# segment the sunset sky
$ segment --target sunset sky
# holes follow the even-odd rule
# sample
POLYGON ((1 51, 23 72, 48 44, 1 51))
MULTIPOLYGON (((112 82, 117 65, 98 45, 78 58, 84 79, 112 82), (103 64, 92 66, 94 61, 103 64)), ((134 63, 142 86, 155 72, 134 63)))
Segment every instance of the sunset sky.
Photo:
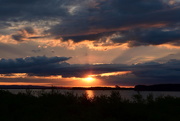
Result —
POLYGON ((112 86, 116 85, 123 86, 132 86, 142 84, 151 85, 149 84, 180 83, 180 0, 0 0, 0 85, 43 85, 48 86, 52 85, 57 86, 112 86))

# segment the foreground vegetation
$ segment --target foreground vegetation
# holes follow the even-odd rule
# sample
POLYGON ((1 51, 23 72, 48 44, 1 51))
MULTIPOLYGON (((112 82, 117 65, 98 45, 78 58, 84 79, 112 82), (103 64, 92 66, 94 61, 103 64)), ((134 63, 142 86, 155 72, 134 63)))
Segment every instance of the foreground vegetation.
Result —
POLYGON ((154 98, 152 94, 149 94, 145 99, 138 93, 132 96, 132 100, 123 99, 119 92, 112 92, 110 96, 103 95, 92 98, 90 98, 85 94, 78 96, 75 94, 67 92, 68 93, 59 93, 58 90, 52 90, 51 92, 47 93, 43 91, 39 92, 38 96, 34 96, 31 90, 27 90, 26 93, 13 94, 9 92, 4 90, 0 90, 0 121, 180 121, 180 114, 179 116, 180 109, 180 98, 168 96, 154 98))

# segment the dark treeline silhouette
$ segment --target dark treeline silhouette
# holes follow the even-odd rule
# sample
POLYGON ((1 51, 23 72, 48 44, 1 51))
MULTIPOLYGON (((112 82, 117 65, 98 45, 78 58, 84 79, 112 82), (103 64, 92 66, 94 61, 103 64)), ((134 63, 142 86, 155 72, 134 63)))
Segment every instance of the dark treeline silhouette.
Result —
POLYGON ((61 93, 56 89, 52 89, 51 92, 39 91, 37 96, 34 96, 33 91, 27 88, 26 93, 13 94, 9 92, 4 90, 0 90, 0 121, 179 121, 180 117, 179 113, 180 111, 180 98, 168 96, 154 97, 151 93, 144 99, 140 93, 132 96, 132 100, 125 99, 121 97, 120 91, 112 91, 111 95, 109 96, 106 95, 96 96, 93 98, 89 98, 86 93, 80 96, 75 94, 67 92, 61 93))
POLYGON ((135 88, 121 88, 120 86, 116 85, 114 86, 116 87, 65 87, 51 86, 39 86, 25 85, 0 85, 0 89, 61 89, 76 90, 132 90, 135 88))
POLYGON ((135 86, 134 90, 135 89, 137 91, 180 91, 180 84, 158 84, 156 85, 152 85, 148 86, 144 85, 139 85, 135 86))

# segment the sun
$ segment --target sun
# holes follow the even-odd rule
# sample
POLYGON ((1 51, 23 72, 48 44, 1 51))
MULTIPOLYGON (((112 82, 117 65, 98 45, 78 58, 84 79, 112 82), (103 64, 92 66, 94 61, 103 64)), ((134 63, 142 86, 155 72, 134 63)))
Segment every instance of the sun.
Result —
POLYGON ((82 79, 85 81, 89 83, 94 81, 96 79, 90 76, 89 77, 82 79))

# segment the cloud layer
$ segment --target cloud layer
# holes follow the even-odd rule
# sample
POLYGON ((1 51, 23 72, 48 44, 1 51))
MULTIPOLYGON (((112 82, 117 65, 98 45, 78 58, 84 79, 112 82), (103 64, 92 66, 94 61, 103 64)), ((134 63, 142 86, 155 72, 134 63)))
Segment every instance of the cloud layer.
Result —
POLYGON ((38 56, 36 57, 28 57, 24 58, 10 59, 3 59, 3 57, 0 61, 0 68, 1 68, 0 72, 2 73, 6 72, 9 73, 13 73, 15 72, 16 74, 16 71, 20 71, 25 69, 26 70, 34 68, 36 69, 37 68, 43 68, 48 66, 52 64, 56 64, 60 62, 66 61, 67 60, 71 58, 65 57, 50 57, 42 56, 38 56))
POLYGON ((1 0, 0 9, 0 27, 5 30, 0 30, 1 34, 12 34, 12 39, 21 42, 30 38, 27 34, 36 34, 33 28, 41 28, 41 36, 31 38, 29 39, 36 39, 45 35, 52 38, 56 39, 56 41, 65 41, 72 40, 76 43, 86 40, 93 41, 97 45, 96 43, 105 43, 108 38, 112 41, 112 45, 119 44, 128 43, 130 47, 134 46, 149 45, 158 45, 167 43, 172 45, 179 46, 180 34, 179 24, 180 20, 179 13, 180 15, 180 5, 178 1, 173 2, 169 0, 150 0, 146 1, 142 0, 111 0, 107 1, 103 0, 85 0, 87 1, 79 0, 57 0, 53 1, 45 0, 33 0, 29 1, 15 0, 1 0), (15 34, 11 32, 19 32, 15 34))
POLYGON ((8 59, 10 60, 2 59, 0 61, 0 74, 4 74, 8 76, 15 76, 15 73, 25 73, 30 77, 35 77, 33 76, 42 77, 61 76, 65 79, 66 78, 83 78, 88 76, 89 75, 97 75, 96 79, 97 78, 102 79, 103 81, 109 85, 120 84, 124 84, 128 83, 129 85, 138 84, 143 84, 164 83, 179 83, 180 75, 180 61, 178 60, 171 60, 165 63, 151 62, 144 63, 133 65, 112 64, 86 65, 72 65, 65 62, 63 61, 66 61, 71 58, 63 57, 48 57, 42 56, 40 57, 35 57, 19 58, 14 60, 8 59), (122 73, 120 72, 125 73, 123 72, 128 72, 125 76, 116 74, 114 77, 112 73, 122 73), (107 74, 105 73, 110 73, 109 78, 102 76, 103 77, 99 76, 104 74, 102 73, 107 74))

